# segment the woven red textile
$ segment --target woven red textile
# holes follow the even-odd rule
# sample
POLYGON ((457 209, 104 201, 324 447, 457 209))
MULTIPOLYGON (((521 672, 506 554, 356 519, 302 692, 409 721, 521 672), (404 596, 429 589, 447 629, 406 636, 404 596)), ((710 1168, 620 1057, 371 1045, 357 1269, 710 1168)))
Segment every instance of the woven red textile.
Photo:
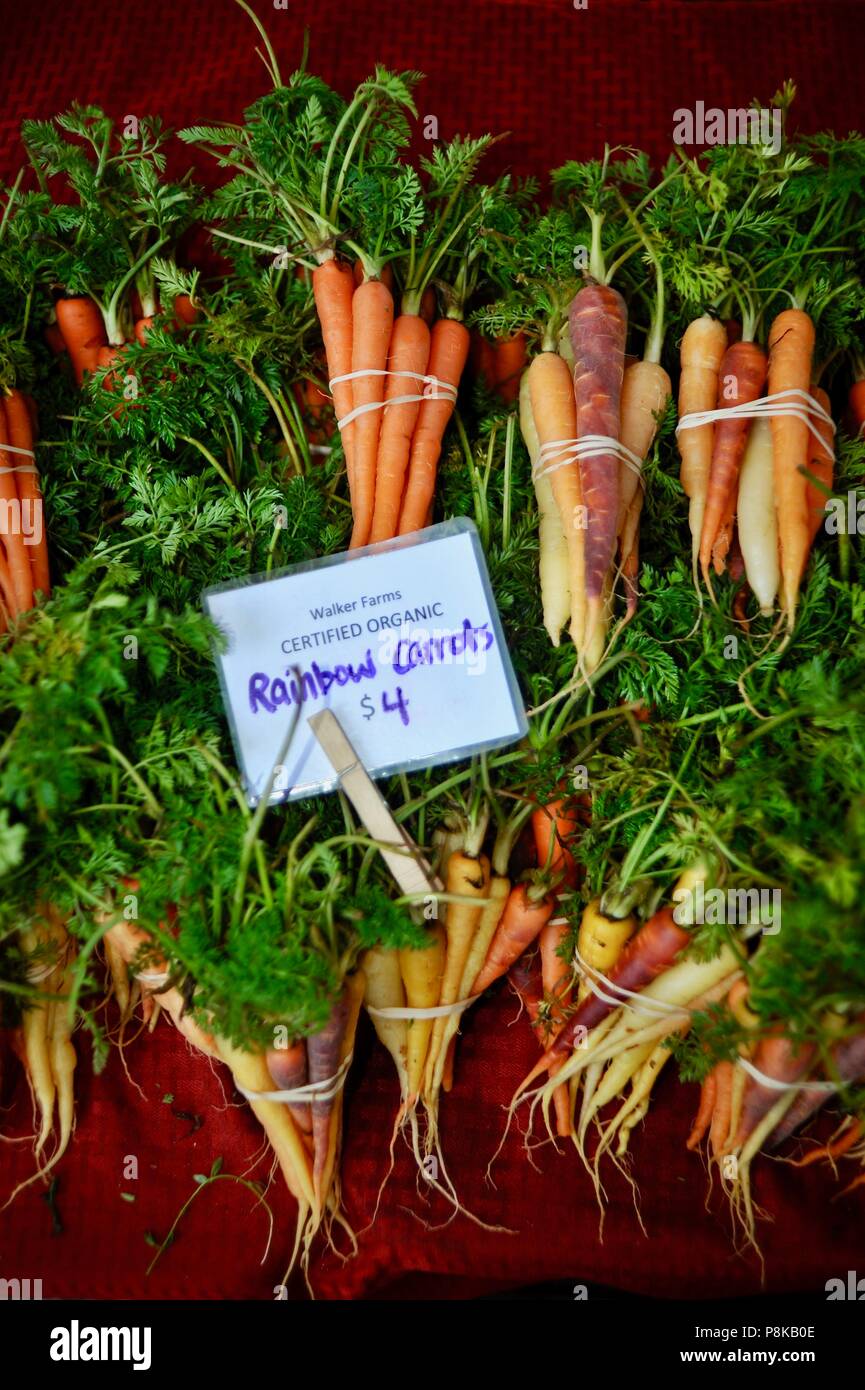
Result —
MULTIPOLYGON (((258 1, 286 75, 299 57, 303 25, 311 29, 311 66, 344 90, 364 76, 375 62, 426 71, 420 112, 438 115, 440 134, 509 130, 487 166, 539 174, 568 158, 597 154, 604 142, 641 144, 661 158, 669 148, 675 108, 695 105, 738 106, 770 96, 787 76, 797 78, 796 124, 845 131, 858 123, 864 7, 856 0, 590 0, 584 12, 566 0, 439 0, 433 6, 380 0, 320 0, 279 10, 258 1)), ((706 1174, 699 1158, 683 1149, 698 1092, 663 1076, 646 1125, 631 1141, 645 1238, 625 1178, 607 1169, 608 1212, 601 1244, 593 1187, 572 1152, 537 1151, 531 1168, 515 1132, 493 1168, 493 1188, 484 1177, 513 1087, 536 1058, 536 1043, 503 990, 467 1015, 454 1092, 442 1102, 442 1140, 448 1168, 464 1204, 482 1220, 510 1228, 514 1234, 486 1232, 460 1215, 444 1230, 431 1229, 451 1214, 441 1199, 426 1207, 417 1194, 412 1158, 400 1143, 375 1227, 361 1236, 358 1256, 344 1263, 316 1246, 310 1277, 320 1297, 461 1297, 557 1278, 596 1282, 656 1296, 726 1296, 760 1291, 760 1265, 733 1254, 728 1212, 718 1191, 705 1210, 706 1174)), ((174 1243, 148 1280, 146 1231, 163 1237, 199 1173, 221 1156, 227 1173, 244 1174, 263 1142, 250 1111, 232 1096, 227 1074, 192 1053, 167 1024, 127 1048, 128 1080, 114 1052, 104 1074, 94 1079, 85 1056, 78 1067, 78 1134, 58 1170, 63 1235, 54 1236, 40 1185, 30 1186, 0 1218, 0 1277, 42 1278, 44 1297, 272 1298, 291 1245, 293 1205, 277 1181, 269 1194, 277 1223, 265 1263, 266 1216, 239 1185, 220 1181, 196 1199, 174 1243), (196 1134, 174 1109, 205 1117, 196 1134), (130 1155, 138 1160, 138 1179, 123 1176, 130 1155)), ((117 117, 158 111, 170 126, 237 118, 265 84, 248 18, 229 0, 106 6, 102 0, 44 0, 36 7, 3 0, 4 96, 0 118, 0 176, 10 178, 21 163, 18 122, 57 113, 73 99, 97 102, 117 117)), ((756 1197, 774 1219, 760 1224, 768 1290, 821 1290, 826 1279, 862 1265, 865 1191, 832 1204, 836 1186, 825 1174, 761 1160, 755 1171, 756 1197)), ((389 1062, 364 1028, 347 1093, 343 1196, 356 1230, 367 1225, 384 1174, 397 1093, 389 1062)), ((2 1095, 4 1134, 23 1134, 31 1112, 22 1070, 7 1056, 2 1095)), ((33 1167, 28 1145, 0 1145, 0 1201, 33 1167)))

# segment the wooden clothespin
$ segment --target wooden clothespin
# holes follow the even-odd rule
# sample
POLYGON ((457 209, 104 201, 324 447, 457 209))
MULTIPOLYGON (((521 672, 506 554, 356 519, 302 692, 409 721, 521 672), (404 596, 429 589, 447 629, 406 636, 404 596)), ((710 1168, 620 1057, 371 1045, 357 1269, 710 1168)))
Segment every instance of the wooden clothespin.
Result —
POLYGON ((395 820, 385 800, 367 772, 336 715, 329 709, 310 716, 308 723, 339 778, 340 783, 371 838, 377 842, 381 853, 399 887, 408 898, 419 899, 442 892, 443 886, 411 838, 395 820))

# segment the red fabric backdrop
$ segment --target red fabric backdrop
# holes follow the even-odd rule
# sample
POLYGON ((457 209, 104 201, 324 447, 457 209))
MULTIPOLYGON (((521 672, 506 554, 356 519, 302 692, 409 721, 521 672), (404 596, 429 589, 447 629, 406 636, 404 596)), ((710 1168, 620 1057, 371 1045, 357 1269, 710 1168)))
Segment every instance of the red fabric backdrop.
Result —
MULTIPOLYGON (((799 82, 796 118, 801 128, 846 130, 858 122, 864 6, 857 0, 590 0, 584 12, 567 0, 438 0, 433 6, 380 0, 294 0, 282 10, 258 2, 286 74, 299 56, 303 27, 311 28, 311 65, 343 90, 364 76, 374 62, 426 71, 420 112, 438 116, 440 133, 510 131, 489 165, 540 174, 564 159, 597 153, 603 142, 639 144, 664 155, 678 106, 739 106, 770 94, 790 75, 799 82)), ((657 1296, 726 1296, 760 1290, 759 1264, 733 1255, 727 1211, 717 1191, 706 1209, 706 1176, 700 1159, 683 1151, 697 1092, 663 1077, 647 1124, 631 1144, 648 1240, 640 1231, 630 1186, 611 1172, 603 1244, 591 1185, 572 1152, 537 1151, 533 1169, 512 1135, 487 1183, 485 1169, 501 1133, 503 1106, 535 1055, 535 1045, 505 992, 476 1006, 466 1021, 455 1090, 443 1104, 443 1149, 464 1204, 484 1220, 514 1233, 487 1233, 460 1215, 444 1230, 450 1211, 439 1199, 428 1208, 417 1194, 412 1157, 402 1147, 375 1226, 361 1236, 358 1256, 345 1262, 317 1247, 311 1277, 321 1297, 459 1297, 556 1278, 590 1281, 657 1296)), ((55 1235, 41 1189, 33 1185, 0 1215, 0 1276, 42 1278, 44 1297, 270 1298, 284 1268, 292 1227, 292 1205, 277 1183, 271 1193, 277 1232, 264 1262, 267 1219, 244 1189, 225 1181, 197 1198, 174 1244, 148 1281, 146 1231, 163 1236, 200 1173, 222 1156, 226 1173, 245 1173, 261 1151, 260 1132, 225 1080, 165 1026, 127 1048, 128 1080, 115 1053, 98 1079, 80 1062, 77 1137, 58 1171, 63 1235, 55 1235), (197 1133, 172 1108, 205 1117, 197 1133), (138 1179, 123 1176, 129 1156, 138 1159, 138 1179)), ((0 115, 0 175, 9 178, 21 163, 18 122, 59 112, 74 98, 99 103, 115 116, 159 112, 170 126, 237 118, 264 83, 248 18, 229 0, 106 6, 101 0, 42 0, 38 7, 2 0, 5 94, 0 115)), ((772 1218, 761 1225, 768 1289, 820 1290, 825 1280, 862 1263, 865 1192, 832 1204, 833 1185, 824 1175, 763 1161, 756 1172, 757 1196, 772 1218)), ((397 1095, 388 1060, 364 1031, 346 1097, 345 1206, 358 1231, 368 1223, 383 1175, 397 1095)), ((23 1134, 30 1108, 20 1068, 5 1067, 3 1132, 23 1134)), ((0 1197, 33 1167, 27 1144, 0 1147, 0 1197)))

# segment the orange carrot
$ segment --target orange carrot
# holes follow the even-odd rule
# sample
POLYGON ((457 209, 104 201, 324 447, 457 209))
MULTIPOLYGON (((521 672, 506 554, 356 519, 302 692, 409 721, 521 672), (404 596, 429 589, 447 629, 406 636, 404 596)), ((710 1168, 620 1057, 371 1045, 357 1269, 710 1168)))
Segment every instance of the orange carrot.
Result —
MULTIPOLYGON (((717 401, 719 368, 728 342, 724 324, 705 314, 690 322, 682 339, 680 354, 681 370, 678 403, 679 418, 713 409, 717 401)), ((714 431, 711 423, 682 431, 676 436, 681 458, 680 480, 689 502, 689 526, 692 536, 692 562, 695 577, 711 464, 714 431)))
POLYGON ((492 347, 492 367, 493 389, 504 403, 511 404, 518 398, 520 380, 526 361, 526 338, 524 332, 519 332, 509 338, 496 339, 492 347))
POLYGON ((98 350, 108 343, 103 317, 97 305, 88 297, 59 298, 55 304, 57 323, 70 356, 77 384, 81 386, 85 370, 92 373, 98 366, 98 350))
POLYGON ((699 1146, 710 1124, 715 1104, 717 1089, 717 1082, 716 1071, 713 1067, 702 1083, 699 1108, 686 1144, 687 1150, 694 1150, 699 1146))
POLYGON ((865 425, 865 378, 860 378, 851 385, 848 397, 848 408, 851 426, 851 433, 861 434, 865 425))
POLYGON ((577 865, 568 844, 574 837, 581 820, 573 798, 559 797, 532 812, 531 822, 539 868, 553 877, 560 876, 565 887, 574 887, 577 881, 577 865))
MULTIPOLYGON (((386 378, 382 374, 386 368, 393 321, 393 295, 381 280, 369 279, 356 289, 352 302, 352 372, 365 372, 353 381, 353 408, 371 406, 384 400, 386 378)), ((353 503, 354 523, 350 545, 352 549, 368 544, 373 519, 377 456, 381 425, 381 409, 369 408, 353 421, 352 446, 353 503)))
MULTIPOLYGON (((819 443, 814 435, 809 432, 810 463, 808 470, 831 490, 833 479, 833 433, 828 424, 817 418, 814 424, 822 439, 819 443)), ((809 549, 825 520, 826 494, 808 480, 806 490, 809 524, 809 549)), ((832 414, 828 394, 819 387, 812 387, 811 393, 816 401, 827 413, 832 414)))
MULTIPOLYGON (((398 534, 407 534, 422 529, 427 523, 427 514, 433 499, 437 469, 445 430, 453 412, 454 405, 451 399, 441 396, 428 398, 421 404, 411 446, 407 483, 400 513, 398 534)), ((443 318, 436 321, 431 330, 428 375, 456 388, 459 384, 468 354, 470 337, 464 325, 456 319, 443 318)))
POLYGON ((798 1159, 793 1161, 793 1166, 800 1167, 809 1166, 818 1160, 825 1159, 830 1162, 846 1153, 861 1136, 863 1131, 861 1121, 848 1117, 846 1127, 838 1138, 828 1143, 814 1148, 798 1159))
POLYGON ((733 1063, 727 1059, 716 1063, 715 1071, 716 1077, 716 1099, 710 1129, 710 1143, 714 1157, 720 1157, 725 1151, 728 1144, 732 1110, 732 1088, 734 1069, 733 1063))
POLYGON ((197 322, 199 315, 198 311, 194 306, 190 297, 184 293, 174 297, 173 307, 174 317, 178 327, 191 325, 197 322))
MULTIPOLYGON (((728 420, 719 420, 715 424, 711 463, 700 544, 699 558, 704 578, 708 581, 709 562, 714 559, 716 572, 722 573, 730 543, 738 479, 750 423, 747 418, 738 417, 728 420)), ((753 342, 738 341, 727 348, 719 368, 717 408, 722 409, 753 402, 761 395, 767 375, 767 360, 763 349, 753 342)))
MULTIPOLYGON (((326 358, 328 377, 332 380, 350 373, 352 369, 352 309, 353 279, 350 267, 332 258, 315 267, 312 278, 314 297, 321 329, 326 358)), ((344 418, 352 410, 353 394, 351 381, 337 381, 331 387, 337 420, 344 418)), ((350 493, 353 487, 352 464, 352 425, 342 430, 342 441, 350 493)))
POLYGON ((428 326, 432 326, 437 316, 437 311, 438 307, 437 303, 436 294, 433 286, 428 285, 423 293, 419 313, 428 326))
POLYGON ((15 469, 31 461, 5 451, 4 445, 10 441, 6 410, 0 402, 0 507, 5 508, 5 516, 0 517, 0 533, 4 542, 14 604, 9 616, 14 616, 31 608, 33 604, 33 586, 30 560, 24 542, 21 526, 20 508, 15 469))
POLYGON ((557 443, 575 440, 577 431, 576 403, 570 369, 559 353, 544 351, 534 358, 528 370, 531 410, 540 446, 547 451, 538 476, 549 478, 561 521, 562 530, 567 545, 570 593, 570 635, 578 650, 583 650, 585 634, 586 589, 584 508, 579 466, 564 447, 560 453, 551 447, 557 443))
MULTIPOLYGON (((558 1032, 564 1022, 564 1012, 570 1000, 570 991, 571 970, 559 954, 559 950, 570 931, 570 925, 566 920, 558 919, 544 926, 540 934, 540 953, 542 965, 542 979, 545 1001, 548 1005, 547 1023, 548 1033, 558 1032)), ((554 1090, 553 1099, 556 1116, 556 1132, 561 1137, 568 1137, 572 1131, 569 1086, 564 1084, 554 1090)), ((551 1077, 565 1063, 562 1057, 559 1062, 550 1065, 551 1077)))
POLYGON ((532 941, 536 939, 552 914, 555 902, 549 895, 537 900, 530 895, 530 890, 526 884, 519 884, 511 890, 500 922, 490 945, 486 960, 470 991, 471 995, 479 994, 504 974, 532 941))
POLYGON ((375 542, 392 538, 397 532, 402 501, 404 482, 409 461, 412 439, 420 408, 419 400, 395 403, 397 398, 422 395, 423 383, 416 378, 426 375, 430 351, 430 331, 424 319, 419 315, 403 313, 395 320, 388 358, 388 371, 395 374, 387 377, 386 402, 382 418, 376 468, 374 507, 369 541, 375 542))
MULTIPOLYGON (((807 482, 801 470, 808 467, 810 431, 805 421, 792 416, 778 416, 771 419, 773 446, 773 469, 781 565, 782 598, 789 631, 793 629, 799 589, 808 553, 808 515, 807 482)), ((813 322, 801 309, 788 309, 779 314, 773 322, 769 336, 769 361, 768 384, 769 394, 794 389, 809 393, 815 334, 813 322)))

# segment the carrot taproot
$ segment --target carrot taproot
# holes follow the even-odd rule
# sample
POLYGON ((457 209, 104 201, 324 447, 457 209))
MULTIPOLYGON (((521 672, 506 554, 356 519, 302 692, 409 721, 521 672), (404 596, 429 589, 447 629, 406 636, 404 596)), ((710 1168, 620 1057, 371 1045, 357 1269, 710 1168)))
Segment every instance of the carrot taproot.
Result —
MULTIPOLYGON (((352 300, 354 285, 351 268, 331 256, 316 267, 312 275, 313 293, 320 326, 337 422, 350 414, 353 404, 353 390, 351 380, 337 380, 352 372, 352 300)), ((352 424, 341 429, 342 442, 350 495, 353 484, 352 469, 352 424)))
POLYGON ((0 506, 3 510, 0 526, 15 607, 12 617, 33 607, 33 582, 31 564, 22 532, 20 502, 16 480, 18 467, 29 465, 30 461, 6 450, 5 445, 10 442, 10 430, 5 406, 0 400, 0 506))
POLYGON ((865 426, 865 376, 854 381, 849 390, 848 397, 848 410, 852 434, 861 435, 865 426))
MULTIPOLYGON (((265 1058, 269 1072, 274 1084, 272 1089, 287 1090, 299 1089, 308 1083, 308 1063, 305 1039, 300 1039, 285 1047, 275 1047, 267 1050, 265 1058)), ((293 1117, 303 1134, 312 1134, 312 1115, 309 1103, 290 1102, 289 1108, 293 1117)))
POLYGON ((724 1059, 717 1063, 715 1068, 716 1078, 716 1098, 709 1133, 709 1141, 714 1156, 719 1159, 724 1153, 731 1137, 730 1131, 732 1108, 732 1089, 734 1066, 731 1061, 724 1059))
MULTIPOLYGON (((594 974, 608 975, 614 966, 636 926, 636 919, 631 911, 620 917, 611 916, 602 911, 601 898, 594 898, 583 910, 578 934, 577 947, 582 963, 594 974)), ((583 976, 578 987, 578 1003, 591 995, 591 983, 583 976)))
POLYGON ((521 331, 509 337, 495 339, 492 348, 492 366, 493 390, 505 404, 511 404, 518 400, 520 381, 526 363, 527 347, 526 335, 521 331))
MULTIPOLYGON (((759 1040, 753 1059, 754 1067, 770 1081, 790 1086, 804 1075, 812 1064, 816 1051, 815 1044, 796 1045, 776 1028, 759 1040)), ((749 1075, 742 1103, 742 1111, 734 1145, 739 1148, 746 1143, 779 1100, 779 1089, 749 1075)))
MULTIPOLYGON (((680 418, 714 409, 717 402, 719 370, 728 345, 725 327, 718 319, 705 314, 691 321, 683 335, 680 351, 680 377, 678 401, 678 413, 680 418)), ((712 458, 714 429, 711 423, 679 431, 677 438, 681 461, 680 480, 689 502, 689 526, 692 537, 692 567, 696 576, 712 458)))
POLYGON ((741 467, 737 500, 737 529, 746 576, 764 616, 772 612, 777 594, 780 577, 777 531, 777 519, 774 501, 773 447, 770 423, 765 417, 753 420, 741 467))
MULTIPOLYGON (((818 417, 814 424, 820 435, 819 443, 813 434, 809 433, 810 460, 809 470, 826 488, 831 490, 834 471, 834 454, 833 431, 828 423, 818 417)), ((825 520, 827 494, 808 479, 806 483, 806 498, 809 522, 809 549, 825 520)), ((827 414, 831 414, 830 400, 826 392, 818 387, 812 387, 811 395, 827 414)))
POLYGON ((551 477, 540 472, 540 442, 532 411, 529 375, 524 371, 519 394, 521 431, 531 466, 538 512, 539 573, 544 626, 554 647, 558 647, 561 632, 570 617, 570 587, 568 546, 560 512, 553 491, 551 477))
POLYGON ((559 796, 533 811, 531 818, 532 831, 539 868, 553 878, 559 877, 566 887, 572 887, 576 885, 578 875, 577 864, 569 844, 574 838, 580 825, 580 813, 574 797, 559 796))
POLYGON ((534 358, 528 370, 530 404, 540 446, 546 451, 545 459, 536 476, 549 479, 561 520, 562 529, 568 549, 570 604, 570 633, 575 646, 582 652, 586 633, 585 508, 577 462, 569 454, 569 444, 576 439, 577 422, 574 390, 570 371, 563 359, 555 352, 543 352, 534 358), (553 446, 560 442, 564 445, 559 452, 553 446))
MULTIPOLYGON (((421 404, 411 445, 406 486, 400 512, 398 532, 401 536, 420 530, 427 524, 427 513, 432 502, 438 465, 445 431, 454 409, 454 401, 446 392, 426 398, 421 404)), ((457 319, 445 317, 435 321, 430 334, 430 347, 427 374, 443 384, 457 389, 468 357, 470 335, 464 324, 457 319)))
POLYGON ((644 495, 642 487, 638 487, 631 501, 622 529, 620 544, 620 562, 626 601, 626 613, 629 620, 636 611, 639 595, 640 521, 644 495))
POLYGON ((430 330, 423 318, 417 314, 401 313, 394 322, 388 357, 388 375, 376 464, 373 513, 369 539, 373 543, 395 537, 399 523, 405 478, 408 469, 412 442, 421 402, 417 399, 399 400, 404 397, 419 397, 423 392, 423 383, 416 378, 426 375, 430 352, 430 330))
MULTIPOLYGON (((37 472, 27 470, 32 467, 35 471, 35 459, 18 454, 18 471, 15 475, 18 495, 22 510, 28 509, 30 515, 25 518, 30 525, 30 535, 25 535, 24 542, 29 556, 32 573, 32 589, 46 598, 50 596, 50 580, 42 498, 37 472)), ((13 389, 7 396, 4 405, 10 445, 18 449, 33 451, 34 441, 31 417, 25 398, 20 391, 13 389)))
MULTIPOLYGON (((322 1211, 326 1208, 331 1191, 342 1134, 342 1120, 344 1105, 344 1088, 341 1088, 331 1104, 331 1121, 322 1171, 316 1192, 322 1211)), ((357 1025, 365 988, 364 972, 359 968, 348 976, 345 983, 346 1016, 340 1046, 336 1060, 339 1066, 346 1065, 353 1052, 357 1025)))
POLYGON ((368 544, 373 519, 378 448, 381 429, 381 406, 385 393, 385 375, 393 322, 393 295, 380 279, 368 279, 355 290, 352 302, 352 373, 361 373, 353 381, 353 409, 363 411, 352 423, 352 474, 354 486, 352 496, 354 523, 350 544, 351 549, 368 544))
POLYGON ((136 319, 133 326, 133 333, 136 341, 142 346, 146 345, 148 333, 152 327, 154 320, 154 316, 150 315, 136 319))
MULTIPOLYGON (((810 430, 805 420, 788 414, 771 418, 773 442, 775 495, 780 549, 782 603, 789 631, 794 627, 799 588, 807 559, 809 536, 807 482, 802 470, 808 467, 810 430)), ((814 325, 809 315, 800 308, 783 310, 774 320, 769 335, 768 389, 770 396, 783 391, 798 390, 807 394, 810 389, 815 334, 814 325)), ((789 398, 804 408, 801 398, 789 398)))
MULTIPOLYGON (((691 934, 676 923, 671 907, 665 906, 658 910, 625 947, 606 977, 612 986, 611 996, 615 997, 616 987, 633 993, 638 992, 671 966, 677 956, 689 943, 691 934)), ((580 1003, 548 1053, 554 1055, 570 1051, 582 1028, 590 1030, 603 1020, 617 1006, 593 993, 580 1003)))
MULTIPOLYGON (((310 1084, 333 1080, 339 1068, 341 1048, 350 1013, 351 1001, 348 990, 344 986, 324 1027, 307 1038, 307 1053, 310 1084)), ((313 1144, 313 1184, 317 1203, 322 1204, 323 1182, 329 1149, 332 1113, 336 1096, 329 1096, 323 1099, 316 1099, 311 1103, 313 1144)))
MULTIPOLYGON (((364 1002, 371 1011, 405 1007, 406 997, 400 969, 400 958, 398 949, 380 945, 367 950, 362 959, 365 982, 364 1002)), ((370 1013, 376 1034, 393 1058, 400 1084, 401 1099, 405 1099, 408 1087, 408 1064, 407 1023, 404 1019, 381 1017, 375 1012, 370 1013)))
POLYGON ((191 326, 197 322, 199 317, 199 311, 188 294, 179 294, 174 297, 173 310, 175 321, 178 327, 191 326))
MULTIPOLYGON (((437 1007, 445 964, 446 943, 443 924, 437 923, 427 929, 428 944, 421 948, 401 948, 399 954, 401 971, 408 1007, 415 1009, 427 1009, 437 1007)), ((433 1023, 432 1018, 414 1018, 409 1021, 407 1047, 408 1101, 413 1103, 420 1091, 433 1023)))
POLYGON ((479 994, 507 972, 511 965, 536 938, 551 916, 555 906, 554 899, 548 894, 538 898, 537 891, 522 882, 511 890, 500 921, 490 945, 486 959, 472 985, 470 994, 479 994))
POLYGON ((686 1143, 686 1149, 691 1150, 698 1148, 710 1125, 714 1110, 717 1091, 717 1077, 715 1067, 704 1078, 701 1088, 699 1108, 686 1143))
MULTIPOLYGON (((357 258, 351 268, 353 288, 358 288, 363 284, 365 277, 364 264, 362 258, 357 258)), ((378 279, 392 292, 394 288, 394 274, 392 265, 387 263, 382 266, 378 279)))
POLYGON ((297 1201, 309 1208, 317 1208, 310 1157, 300 1132, 287 1107, 274 1101, 256 1099, 256 1093, 266 1093, 273 1089, 270 1073, 263 1053, 250 1051, 236 1046, 223 1036, 214 1040, 215 1053, 231 1070, 235 1083, 248 1098, 251 1109, 262 1126, 275 1153, 287 1185, 297 1201))
MULTIPOLYGON (((714 430, 712 452, 700 543, 699 558, 704 578, 708 583, 709 565, 714 562, 717 573, 723 572, 731 538, 731 518, 735 500, 741 463, 747 441, 750 421, 745 417, 717 420, 714 430)), ((763 349, 754 342, 738 341, 728 347, 720 363, 716 406, 718 410, 752 403, 761 395, 766 379, 768 363, 763 349)))
POLYGON ((807 1167, 820 1160, 832 1161, 844 1155, 858 1140, 862 1136, 863 1130, 861 1121, 849 1116, 841 1134, 830 1142, 820 1145, 793 1161, 793 1167, 807 1167))
POLYGON ((107 344, 108 340, 103 316, 95 302, 88 297, 68 297, 58 299, 54 306, 58 326, 69 354, 77 384, 82 385, 85 372, 93 372, 97 369, 99 349, 107 344))
MULTIPOLYGON (((469 997, 472 985, 487 958, 488 950, 502 917, 511 889, 510 879, 503 873, 495 871, 497 856, 494 850, 492 875, 487 879, 484 896, 486 900, 481 908, 461 977, 458 998, 469 997)), ((453 1015, 446 1018, 442 1049, 448 1048, 441 1080, 442 1087, 447 1090, 446 1081, 449 1057, 451 1059, 461 1021, 459 1016, 453 1015)))
MULTIPOLYGON (((621 417, 620 434, 621 443, 642 461, 646 459, 671 396, 671 383, 668 373, 659 363, 643 358, 625 369, 622 383, 620 413, 621 417)), ((641 481, 639 472, 626 461, 619 460, 619 508, 617 520, 617 534, 621 535, 627 515, 641 481)))
MULTIPOLYGON (((479 924, 482 906, 490 876, 489 860, 484 855, 474 856, 459 851, 449 857, 446 874, 446 891, 450 895, 477 900, 477 906, 470 902, 449 902, 445 913, 446 955, 438 1004, 451 1005, 458 1001, 460 983, 473 938, 479 924)), ((426 1061, 426 1092, 432 1095, 436 1088, 436 1068, 448 1018, 442 1015, 434 1020, 426 1061)))
MULTIPOLYGON (((569 309, 569 323, 575 361, 574 382, 578 439, 590 435, 620 438, 620 402, 623 378, 627 312, 623 297, 608 285, 592 282, 585 285, 574 298, 569 309)), ((580 459, 579 469, 582 497, 588 515, 585 542, 586 645, 590 647, 595 627, 601 619, 604 584, 613 559, 619 513, 618 457, 610 452, 580 459)))
POLYGON ((431 328, 437 316, 438 306, 435 289, 431 284, 424 289, 419 310, 420 315, 428 326, 431 328))
MULTIPOLYGON (((570 1001, 572 970, 559 954, 571 930, 567 919, 557 918, 547 923, 542 929, 540 935, 540 953, 548 1037, 559 1030, 564 1022, 566 1010, 570 1001)), ((555 1089, 553 1100, 556 1117, 556 1132, 559 1137, 569 1137, 572 1130, 572 1122, 569 1089, 566 1083, 555 1089)), ((555 1075, 557 1068, 554 1063, 550 1068, 550 1076, 555 1075)))

